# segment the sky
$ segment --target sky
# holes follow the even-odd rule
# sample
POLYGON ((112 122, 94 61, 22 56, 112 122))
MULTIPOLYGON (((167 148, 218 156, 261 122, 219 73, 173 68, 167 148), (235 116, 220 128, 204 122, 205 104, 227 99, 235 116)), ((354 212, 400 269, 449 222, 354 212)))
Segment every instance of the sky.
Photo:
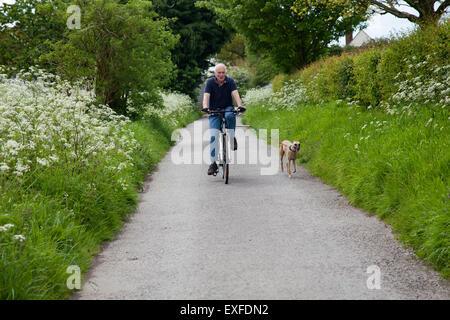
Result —
POLYGON ((406 19, 398 18, 390 14, 382 15, 378 14, 369 20, 368 27, 365 31, 367 34, 373 38, 387 37, 392 33, 407 31, 412 30, 416 25, 406 19))
MULTIPOLYGON (((401 19, 389 14, 382 15, 376 14, 370 19, 368 23, 368 27, 364 30, 371 38, 375 38, 388 37, 392 34, 399 32, 406 32, 411 30, 414 28, 414 24, 410 22, 406 19, 401 19)), ((14 0, 0 0, 0 4, 3 3, 14 3, 14 0)), ((341 45, 345 45, 345 39, 346 38, 342 37, 339 42, 341 45)), ((408 10, 404 7, 403 7, 402 10, 408 10)), ((408 11, 415 12, 414 10, 408 11)), ((355 31, 354 35, 355 37, 356 33, 355 31)))

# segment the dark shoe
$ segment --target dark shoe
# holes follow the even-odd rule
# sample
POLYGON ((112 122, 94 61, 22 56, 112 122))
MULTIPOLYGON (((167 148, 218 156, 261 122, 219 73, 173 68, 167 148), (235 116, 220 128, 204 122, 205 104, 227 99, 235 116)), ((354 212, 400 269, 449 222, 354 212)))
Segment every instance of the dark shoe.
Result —
POLYGON ((212 175, 218 172, 218 167, 216 163, 215 162, 211 164, 208 170, 208 175, 212 175))
POLYGON ((234 138, 234 145, 233 150, 236 151, 238 147, 236 138, 234 138))

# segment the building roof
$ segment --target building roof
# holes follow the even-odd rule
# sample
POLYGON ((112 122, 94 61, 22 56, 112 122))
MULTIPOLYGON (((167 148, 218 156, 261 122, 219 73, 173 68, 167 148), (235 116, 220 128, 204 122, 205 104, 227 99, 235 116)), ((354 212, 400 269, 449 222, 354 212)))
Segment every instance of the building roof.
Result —
POLYGON ((354 38, 349 44, 350 46, 359 47, 363 45, 372 41, 373 40, 365 31, 361 30, 360 30, 354 38))

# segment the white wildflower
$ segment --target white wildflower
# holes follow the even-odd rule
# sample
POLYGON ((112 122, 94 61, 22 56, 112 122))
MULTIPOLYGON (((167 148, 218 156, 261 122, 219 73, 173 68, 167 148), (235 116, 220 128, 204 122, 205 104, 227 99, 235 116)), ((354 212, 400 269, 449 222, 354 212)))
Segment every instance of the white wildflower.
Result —
POLYGON ((19 241, 22 242, 26 239, 25 238, 23 235, 14 235, 13 239, 14 237, 14 239, 19 241))
POLYGON ((52 162, 58 162, 59 160, 59 158, 58 157, 54 155, 50 155, 49 158, 52 162))
POLYGON ((23 175, 23 173, 28 171, 31 168, 27 165, 24 165, 21 159, 19 159, 16 165, 15 170, 16 170, 15 172, 19 175, 23 175))
POLYGON ((49 164, 48 160, 39 158, 37 158, 36 161, 41 165, 45 167, 47 167, 49 164))
POLYGON ((117 169, 119 170, 123 170, 122 169, 127 167, 127 164, 125 163, 120 163, 117 169))
POLYGON ((12 224, 5 224, 7 225, 0 226, 0 232, 6 231, 11 228, 15 226, 12 224))

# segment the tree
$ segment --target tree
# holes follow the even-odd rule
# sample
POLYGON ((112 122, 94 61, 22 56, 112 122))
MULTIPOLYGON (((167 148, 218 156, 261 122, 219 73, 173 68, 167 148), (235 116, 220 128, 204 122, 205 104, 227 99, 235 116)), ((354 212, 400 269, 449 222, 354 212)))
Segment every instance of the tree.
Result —
POLYGON ((241 35, 235 34, 230 41, 229 41, 223 46, 221 50, 215 57, 215 59, 230 66, 236 66, 248 69, 251 74, 250 83, 246 86, 255 87, 266 85, 274 76, 281 71, 273 64, 270 57, 264 57, 266 56, 252 54, 247 48, 245 44, 245 38, 241 35))
POLYGON ((197 5, 214 10, 220 18, 219 22, 229 27, 233 27, 244 36, 251 52, 266 56, 270 56, 271 60, 286 72, 303 67, 317 59, 326 52, 327 46, 332 40, 336 40, 350 29, 361 23, 365 18, 364 14, 354 15, 344 18, 341 11, 322 5, 311 7, 305 5, 306 9, 301 16, 297 14, 291 9, 294 4, 294 0, 210 0, 208 1, 199 1, 197 5))
POLYGON ((238 34, 235 34, 222 48, 220 52, 214 57, 221 62, 230 65, 237 65, 246 58, 245 45, 245 38, 238 34))
POLYGON ((442 16, 450 5, 450 0, 442 0, 438 1, 434 0, 406 0, 402 1, 396 0, 319 0, 295 0, 294 8, 299 7, 303 7, 306 1, 311 6, 323 5, 330 6, 339 6, 348 9, 357 6, 365 6, 372 5, 382 14, 390 13, 400 18, 404 18, 419 25, 424 26, 431 24, 436 25, 442 16), (416 10, 418 14, 407 12, 401 8, 402 6, 411 8, 416 10))
POLYGON ((44 53, 48 53, 51 49, 49 43, 59 41, 62 37, 66 26, 65 21, 62 17, 68 1, 56 0, 16 0, 14 4, 3 3, 0 7, 0 65, 11 66, 20 69, 26 69, 36 64, 40 56, 44 53))
POLYGON ((174 81, 170 82, 167 87, 174 90, 193 96, 195 93, 194 91, 202 81, 202 73, 210 66, 209 59, 218 52, 226 41, 230 38, 231 30, 223 28, 216 23, 216 17, 213 12, 204 8, 199 8, 195 6, 195 1, 189 0, 156 0, 153 2, 155 11, 162 16, 171 19, 169 24, 172 31, 176 34, 180 35, 180 40, 172 51, 172 61, 177 67, 174 71, 174 81))
POLYGON ((369 3, 379 8, 382 13, 390 13, 400 18, 405 18, 412 22, 423 26, 428 24, 432 24, 436 25, 443 14, 450 5, 450 0, 441 1, 429 0, 423 0, 419 1, 415 0, 406 0, 402 1, 394 0, 369 0, 369 3), (411 8, 415 9, 418 13, 417 15, 406 12, 400 9, 400 6, 405 4, 411 8))
POLYGON ((143 0, 133 0, 123 4, 116 0, 77 1, 83 11, 82 24, 81 30, 66 30, 64 39, 53 45, 54 51, 42 58, 54 64, 59 73, 69 78, 84 76, 95 79, 95 92, 99 102, 106 104, 120 114, 127 114, 127 102, 131 102, 134 107, 138 107, 155 100, 157 96, 157 89, 168 80, 173 67, 170 58, 170 51, 176 43, 176 38, 168 29, 168 20, 160 17, 151 9, 151 3, 143 0))

